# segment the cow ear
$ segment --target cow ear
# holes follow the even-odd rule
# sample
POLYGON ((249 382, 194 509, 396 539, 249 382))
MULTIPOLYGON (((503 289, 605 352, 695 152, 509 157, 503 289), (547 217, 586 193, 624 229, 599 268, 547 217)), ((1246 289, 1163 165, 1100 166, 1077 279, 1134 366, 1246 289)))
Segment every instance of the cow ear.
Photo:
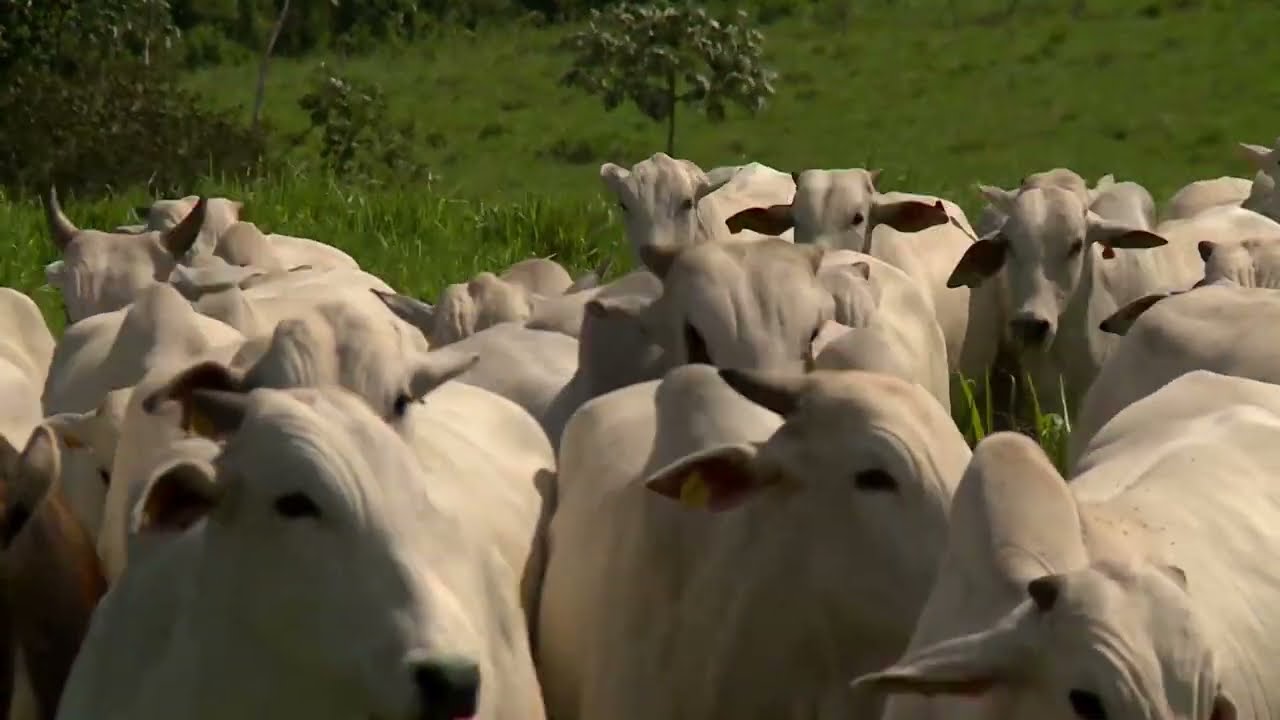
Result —
POLYGON ((767 236, 779 236, 794 226, 792 204, 777 204, 767 207, 759 207, 743 210, 735 214, 726 220, 726 225, 731 234, 737 234, 744 230, 750 230, 767 236))
POLYGON ((959 261, 946 282, 948 288, 964 287, 976 288, 999 271, 1006 261, 1007 242, 999 232, 995 232, 972 244, 959 261))
POLYGON ((1104 332, 1116 335, 1126 335, 1138 318, 1151 307, 1158 302, 1170 296, 1173 293, 1155 293, 1144 296, 1133 301, 1121 308, 1105 319, 1099 325, 1099 329, 1104 332))
POLYGON ((1109 249, 1147 249, 1166 245, 1168 240, 1153 232, 1104 218, 1090 211, 1087 216, 1087 225, 1086 240, 1091 243, 1097 243, 1109 249))
POLYGON ((428 303, 406 295, 385 292, 375 289, 370 290, 395 315, 419 330, 426 337, 430 335, 435 312, 435 307, 428 303))
MULTIPOLYGON (((695 204, 699 203, 703 198, 721 188, 733 179, 734 175, 729 175, 713 181, 709 179, 705 179, 699 182, 696 187, 693 198, 695 204)), ((701 172, 700 167, 697 171, 701 172)))
POLYGON ((913 199, 893 202, 885 201, 878 195, 870 208, 870 214, 867 233, 872 232, 877 225, 887 225, 902 233, 916 233, 938 225, 949 224, 950 218, 941 199, 931 203, 913 199))
POLYGON ((182 532, 208 515, 219 503, 224 495, 224 487, 218 483, 214 469, 209 463, 190 459, 180 459, 159 468, 147 485, 140 503, 136 507, 130 523, 134 533, 182 532))
POLYGON ((1215 242, 1210 240, 1202 240, 1197 243, 1197 251, 1203 262, 1208 262, 1217 246, 1215 242))
POLYGON ((799 407, 800 402, 808 387, 806 375, 787 374, 751 369, 722 368, 718 372, 723 381, 746 399, 783 417, 790 415, 799 407))
POLYGON ((170 400, 177 401, 181 408, 180 424, 183 429, 206 437, 214 438, 220 434, 215 425, 209 422, 210 418, 201 414, 201 407, 213 408, 227 422, 231 422, 231 416, 221 412, 222 406, 226 404, 225 398, 211 400, 207 397, 197 403, 196 393, 203 391, 219 391, 225 394, 243 394, 249 391, 243 375, 218 362, 206 361, 192 366, 180 373, 165 385, 143 400, 141 407, 146 413, 155 414, 159 412, 162 404, 170 400))
POLYGON ((978 183, 974 186, 987 202, 990 206, 1008 216, 1011 206, 1018 193, 1018 190, 1008 190, 995 186, 978 183))
POLYGON ((757 453, 756 445, 743 443, 709 448, 687 456, 651 474, 645 481, 646 488, 658 494, 679 501, 687 507, 718 512, 736 507, 763 488, 776 483, 776 476, 762 476, 756 472, 753 461, 757 453))
POLYGON ((75 413, 71 412, 58 413, 46 418, 44 422, 57 437, 70 449, 80 449, 91 445, 92 425, 100 411, 96 409, 92 411, 75 413))
POLYGON ((20 454, 0 435, 0 480, 4 486, 4 505, 0 512, 0 549, 8 548, 34 515, 55 484, 60 473, 60 459, 56 438, 51 430, 42 425, 37 427, 20 454))
POLYGON ((630 176, 630 171, 622 167, 611 162, 604 162, 599 169, 599 176, 605 187, 616 194, 620 193, 620 188, 630 176))
POLYGON ((411 368, 409 382, 409 392, 414 399, 421 399, 445 383, 472 369, 480 360, 479 353, 462 351, 456 348, 446 346, 440 349, 428 352, 411 368))
POLYGON ((999 685, 1013 681, 1036 648, 1025 635, 1031 631, 1027 623, 1006 621, 982 631, 947 640, 916 650, 890 668, 858 677, 850 684, 857 691, 885 694, 905 694, 978 696, 999 685))
POLYGON ((1237 710, 1235 704, 1225 695, 1220 693, 1215 697, 1211 713, 1210 720, 1236 720, 1237 716, 1237 710))

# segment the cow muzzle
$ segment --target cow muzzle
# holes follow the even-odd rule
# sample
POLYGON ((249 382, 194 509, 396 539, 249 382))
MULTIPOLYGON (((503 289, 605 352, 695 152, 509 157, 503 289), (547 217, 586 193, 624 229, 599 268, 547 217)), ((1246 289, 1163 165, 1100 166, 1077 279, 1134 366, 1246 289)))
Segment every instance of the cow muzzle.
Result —
POLYGON ((1020 315, 1009 322, 1009 337, 1020 347, 1026 349, 1041 349, 1047 344, 1052 328, 1049 320, 1035 315, 1020 315))
POLYGON ((477 714, 481 675, 478 665, 465 657, 451 655, 433 655, 415 663, 410 668, 417 691, 421 709, 420 720, 468 720, 477 714))

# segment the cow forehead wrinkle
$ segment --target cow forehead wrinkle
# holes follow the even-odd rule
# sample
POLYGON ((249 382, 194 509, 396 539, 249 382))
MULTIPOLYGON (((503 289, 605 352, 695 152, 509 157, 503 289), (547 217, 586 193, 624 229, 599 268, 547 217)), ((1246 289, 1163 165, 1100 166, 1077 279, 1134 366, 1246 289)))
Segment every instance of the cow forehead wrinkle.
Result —
POLYGON ((393 494, 384 491, 393 479, 382 476, 394 459, 378 452, 387 445, 387 439, 377 437, 381 423, 374 420, 371 427, 345 416, 353 410, 348 403, 332 403, 321 397, 317 407, 307 408, 295 400, 290 403, 262 403, 249 413, 241 430, 228 443, 225 454, 228 465, 242 473, 261 464, 264 453, 270 453, 273 462, 298 467, 299 473, 280 473, 281 476, 299 476, 315 478, 306 485, 314 490, 323 487, 351 509, 357 518, 368 523, 372 507, 382 510, 396 507, 397 503, 385 500, 393 494), (371 461, 371 456, 384 462, 371 461), (343 418, 336 422, 329 418, 343 418))

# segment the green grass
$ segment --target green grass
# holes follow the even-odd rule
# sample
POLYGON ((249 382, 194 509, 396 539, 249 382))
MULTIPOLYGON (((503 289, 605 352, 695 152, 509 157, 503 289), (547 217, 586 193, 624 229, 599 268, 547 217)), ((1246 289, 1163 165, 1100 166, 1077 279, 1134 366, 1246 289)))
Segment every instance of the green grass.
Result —
MULTIPOLYGON (((963 16, 953 20, 947 0, 899 0, 881 9, 845 17, 816 7, 765 27, 769 62, 781 72, 778 95, 759 116, 735 115, 719 126, 687 112, 680 122, 676 153, 706 167, 757 160, 782 169, 865 166, 885 168, 881 188, 941 194, 976 212, 975 180, 1010 186, 1027 172, 1069 166, 1092 180, 1106 172, 1145 183, 1159 201, 1193 178, 1253 174, 1234 154, 1235 141, 1266 143, 1280 131, 1280 89, 1273 72, 1280 64, 1280 6, 1258 0, 1096 0, 1085 19, 1070 19, 1062 4, 1043 0, 1012 20, 997 23, 981 17, 1003 1, 958 0, 963 16)), ((320 62, 383 86, 396 121, 413 121, 421 144, 414 149, 441 179, 434 185, 359 188, 304 174, 247 183, 207 182, 189 191, 244 199, 247 216, 267 230, 315 238, 342 248, 401 292, 432 298, 442 286, 529 256, 554 256, 575 272, 591 268, 607 253, 629 266, 612 202, 603 197, 596 169, 603 160, 629 165, 662 148, 663 129, 629 108, 606 114, 596 100, 556 85, 568 59, 553 48, 565 29, 524 26, 440 33, 427 42, 357 58, 319 57, 276 61, 268 85, 267 120, 282 136, 301 133, 308 123, 296 104, 320 62)), ((43 265, 54 259, 37 203, 0 200, 0 218, 10 249, 0 255, 0 281, 34 296, 56 329, 63 319, 57 298, 44 284, 43 265)), ((248 107, 257 70, 252 66, 226 66, 193 73, 188 84, 216 107, 248 107)), ((132 220, 129 209, 148 200, 141 190, 126 190, 91 204, 64 198, 66 212, 82 227, 109 227, 132 220)), ((1069 427, 1065 419, 1037 414, 1034 434, 1060 459, 1069 427)), ((974 442, 990 427, 991 410, 971 403, 957 410, 959 425, 974 442)), ((293 150, 303 166, 313 147, 293 150)))
MULTIPOLYGON (((1079 21, 1068 16, 1068 0, 1026 0, 1024 13, 1003 24, 979 19, 1005 0, 956 0, 964 12, 954 28, 946 0, 895 0, 890 9, 855 15, 846 22, 819 9, 765 26, 767 61, 779 71, 778 95, 758 117, 737 113, 719 125, 685 112, 679 126, 676 152, 706 167, 755 160, 783 169, 869 165, 884 167, 883 187, 945 194, 969 209, 975 205, 974 180, 1010 185, 1029 172, 1063 164, 1092 179, 1109 172, 1143 182, 1160 199, 1192 179, 1226 174, 1253 175, 1234 154, 1234 141, 1268 142, 1279 132, 1280 88, 1273 79, 1280 55, 1273 28, 1280 27, 1280 5, 1259 0, 1211 3, 1195 0, 1090 0, 1091 12, 1079 21)), ((379 83, 391 99, 393 117, 417 124, 422 156, 443 179, 437 188, 446 195, 509 201, 530 192, 577 198, 599 195, 598 165, 605 160, 629 165, 662 148, 665 130, 628 106, 608 114, 595 99, 556 84, 569 59, 553 48, 565 29, 521 27, 441 34, 416 46, 352 59, 322 57, 275 62, 269 79, 267 115, 274 126, 293 134, 308 123, 296 104, 321 60, 351 76, 379 83)), ((192 75, 191 86, 223 106, 248 106, 254 86, 255 66, 213 68, 192 75)))
MULTIPOLYGON (((192 192, 243 199, 246 204, 244 215, 266 231, 320 239, 353 255, 367 271, 376 274, 400 292, 432 298, 448 283, 465 280, 481 270, 496 270, 528 257, 552 257, 577 273, 593 268, 607 255, 615 257, 615 268, 629 265, 629 250, 618 240, 614 206, 599 198, 567 201, 542 196, 501 203, 446 198, 422 193, 412 188, 354 191, 327 179, 298 178, 240 183, 205 182, 192 192)), ((0 275, 4 284, 22 290, 35 298, 53 327, 60 328, 63 314, 56 292, 44 285, 43 265, 56 259, 38 201, 0 202, 0 224, 11 237, 11 250, 0 255, 0 275)), ((131 208, 150 202, 142 191, 130 191, 96 202, 78 202, 73 198, 62 198, 63 209, 79 227, 108 228, 135 221, 131 208)))

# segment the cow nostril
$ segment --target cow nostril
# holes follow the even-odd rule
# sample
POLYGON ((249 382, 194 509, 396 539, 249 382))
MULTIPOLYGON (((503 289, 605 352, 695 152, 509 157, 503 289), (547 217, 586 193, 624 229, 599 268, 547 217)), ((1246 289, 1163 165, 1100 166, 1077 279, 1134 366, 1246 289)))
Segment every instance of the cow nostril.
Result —
POLYGON ((431 657, 414 664, 412 668, 413 676, 423 710, 421 716, 423 720, 460 720, 474 717, 477 711, 480 682, 480 671, 477 664, 463 657, 441 655, 431 657))
POLYGON ((1042 342, 1047 336, 1050 329, 1050 322, 1042 318, 1026 317, 1014 319, 1011 323, 1012 334, 1019 340, 1035 343, 1042 342))

